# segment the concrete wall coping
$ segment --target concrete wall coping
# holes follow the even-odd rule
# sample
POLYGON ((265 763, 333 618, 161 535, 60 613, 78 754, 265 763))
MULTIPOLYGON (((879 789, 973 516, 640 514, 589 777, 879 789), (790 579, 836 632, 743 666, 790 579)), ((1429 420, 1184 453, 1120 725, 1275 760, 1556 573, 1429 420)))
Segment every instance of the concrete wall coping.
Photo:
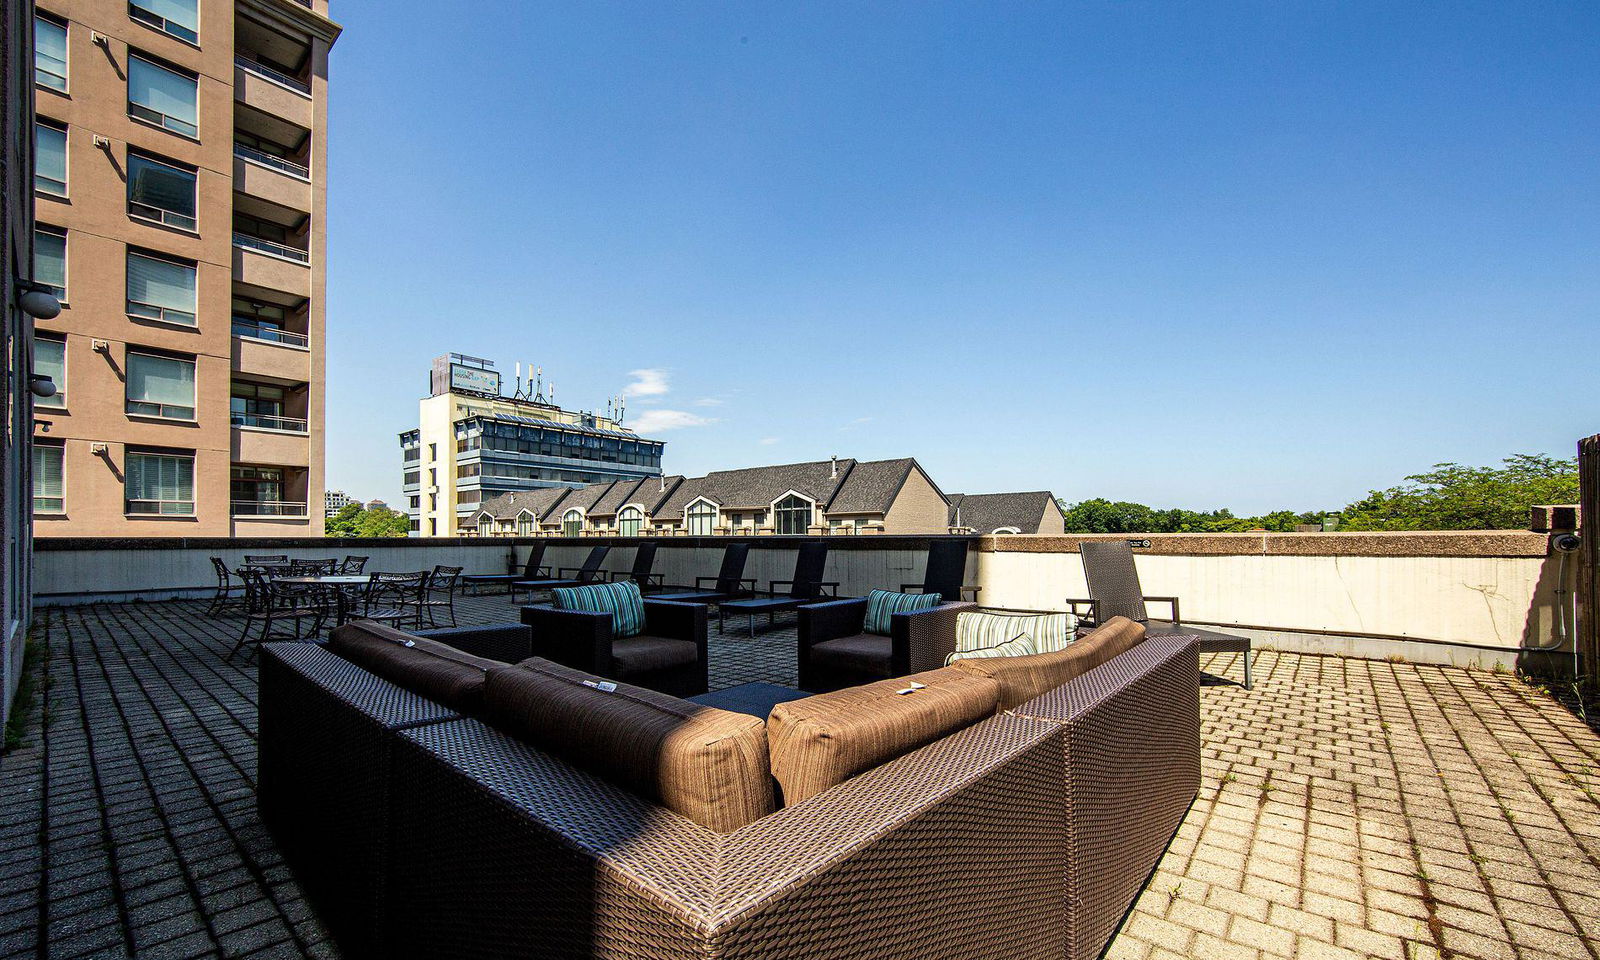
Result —
POLYGON ((294 549, 307 551, 306 555, 336 552, 362 553, 361 549, 524 548, 543 539, 549 548, 586 548, 595 546, 634 547, 646 542, 681 548, 718 547, 743 540, 759 548, 792 549, 809 540, 821 540, 836 550, 926 549, 932 540, 963 539, 976 543, 975 536, 947 536, 874 534, 866 535, 811 536, 807 535, 627 537, 446 537, 424 538, 247 537, 114 538, 72 537, 35 539, 35 552, 61 552, 127 550, 243 550, 262 553, 272 549, 294 549))
POLYGON ((1339 556, 1362 557, 1543 557, 1549 555, 1549 535, 1527 531, 1492 530, 1484 531, 1420 531, 1305 533, 1200 533, 1064 535, 992 535, 979 538, 979 552, 1022 553, 1077 553, 1082 542, 1123 540, 1142 541, 1135 546, 1135 555, 1206 556, 1339 556))

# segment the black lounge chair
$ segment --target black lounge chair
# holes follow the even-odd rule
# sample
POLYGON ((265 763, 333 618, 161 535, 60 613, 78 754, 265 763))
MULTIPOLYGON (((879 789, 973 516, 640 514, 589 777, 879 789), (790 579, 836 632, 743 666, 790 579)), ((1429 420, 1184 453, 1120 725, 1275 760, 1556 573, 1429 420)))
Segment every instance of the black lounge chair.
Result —
POLYGON ((1147 637, 1176 635, 1197 636, 1199 653, 1224 652, 1242 653, 1243 657, 1245 690, 1253 687, 1251 642, 1249 638, 1205 630, 1181 622, 1178 597, 1145 596, 1142 592, 1131 547, 1125 540, 1082 542, 1079 548, 1091 597, 1087 599, 1070 599, 1066 601, 1073 613, 1092 625, 1101 624, 1113 617, 1122 616, 1145 625, 1147 637), (1146 600, 1170 604, 1171 621, 1151 620, 1146 607, 1146 600))
POLYGON ((652 572, 658 546, 657 542, 643 542, 637 548, 630 571, 614 573, 612 577, 612 582, 631 581, 637 584, 642 594, 664 589, 662 582, 662 574, 652 572))
POLYGON ((828 543, 821 541, 806 541, 798 547, 793 580, 775 580, 770 582, 767 596, 727 600, 718 604, 719 633, 724 632, 724 620, 727 612, 744 613, 748 615, 749 637, 755 637, 754 619, 758 613, 767 613, 771 622, 776 613, 795 610, 807 604, 836 598, 838 582, 822 581, 828 553, 828 543), (779 593, 779 584, 789 587, 786 593, 779 593))
POLYGON ((961 601, 963 589, 977 595, 978 587, 964 587, 969 542, 964 539, 933 540, 930 545, 923 581, 919 584, 900 584, 901 593, 919 589, 923 593, 939 593, 946 602, 961 601))
POLYGON ((524 569, 520 574, 478 575, 470 575, 460 578, 465 591, 473 592, 477 588, 494 585, 505 585, 509 592, 514 592, 514 584, 518 582, 551 577, 550 570, 542 561, 547 541, 539 540, 532 544, 524 569))
POLYGON ((726 544, 719 574, 714 577, 697 577, 694 590, 654 595, 653 599, 705 604, 711 604, 752 595, 755 591, 756 579, 743 577, 750 546, 746 541, 726 544), (713 589, 706 590, 707 583, 713 584, 713 589))
POLYGON ((511 590, 513 597, 519 592, 527 592, 546 591, 558 588, 580 586, 604 581, 604 572, 600 568, 609 551, 610 546, 602 545, 592 548, 589 555, 581 567, 575 568, 561 568, 557 570, 557 576, 534 579, 520 579, 512 583, 511 590), (569 572, 577 575, 574 577, 568 577, 569 572))

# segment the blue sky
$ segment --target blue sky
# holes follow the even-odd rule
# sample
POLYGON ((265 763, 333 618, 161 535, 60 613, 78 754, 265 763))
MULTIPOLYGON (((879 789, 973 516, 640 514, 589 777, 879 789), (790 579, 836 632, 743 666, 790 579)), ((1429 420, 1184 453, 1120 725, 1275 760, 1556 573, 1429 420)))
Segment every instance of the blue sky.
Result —
POLYGON ((1072 501, 1090 496, 1245 512, 1339 506, 1441 460, 1488 464, 1516 452, 1570 453, 1577 437, 1597 430, 1593 350, 1600 327, 1600 6, 1587 3, 671 3, 474 2, 466 20, 431 2, 333 3, 346 32, 332 54, 329 242, 328 485, 399 504, 398 431, 414 427, 431 357, 451 351, 542 365, 564 405, 592 408, 639 380, 628 418, 667 442, 666 468, 675 474, 830 456, 917 456, 948 493, 1047 488, 1072 501))

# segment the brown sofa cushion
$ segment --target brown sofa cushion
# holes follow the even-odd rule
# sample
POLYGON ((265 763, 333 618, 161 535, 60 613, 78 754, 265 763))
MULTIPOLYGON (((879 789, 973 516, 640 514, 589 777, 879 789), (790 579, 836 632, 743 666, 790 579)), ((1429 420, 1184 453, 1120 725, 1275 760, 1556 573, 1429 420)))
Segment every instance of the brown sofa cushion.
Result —
POLYGON ((813 663, 869 675, 874 674, 882 675, 888 673, 892 657, 892 638, 871 634, 863 633, 812 644, 810 651, 810 657, 813 663))
POLYGON ((1046 692, 1119 655, 1142 641, 1145 635, 1145 626, 1123 617, 1114 617, 1094 631, 1061 650, 1037 655, 957 660, 950 668, 995 679, 1000 686, 999 709, 1010 710, 1046 692))
POLYGON ((334 629, 326 646, 333 652, 381 677, 417 694, 462 713, 481 714, 487 672, 506 664, 471 655, 444 643, 410 635, 386 625, 371 621, 356 621, 334 629))
POLYGON ((731 832, 775 809, 764 722, 760 718, 704 706, 643 688, 611 682, 537 657, 491 674, 484 697, 488 722, 532 745, 718 832, 731 832))
POLYGON ((782 789, 783 802, 792 806, 855 775, 910 752, 995 713, 1000 686, 989 678, 943 668, 914 675, 876 682, 778 704, 769 715, 767 727, 773 775, 782 789), (915 683, 923 686, 905 693, 915 683))
POLYGON ((698 646, 692 641, 650 636, 634 636, 613 641, 611 653, 617 676, 624 677, 641 676, 661 670, 695 664, 698 660, 698 646))

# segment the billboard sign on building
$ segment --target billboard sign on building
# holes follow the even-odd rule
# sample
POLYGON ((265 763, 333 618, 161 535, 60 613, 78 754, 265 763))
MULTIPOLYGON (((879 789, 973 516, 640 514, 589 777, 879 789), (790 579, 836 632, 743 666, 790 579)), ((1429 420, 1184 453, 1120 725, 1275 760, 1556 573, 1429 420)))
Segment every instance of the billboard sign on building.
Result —
POLYGON ((501 387, 500 375, 497 371, 466 366, 452 362, 450 366, 450 391, 467 391, 499 396, 501 387))

